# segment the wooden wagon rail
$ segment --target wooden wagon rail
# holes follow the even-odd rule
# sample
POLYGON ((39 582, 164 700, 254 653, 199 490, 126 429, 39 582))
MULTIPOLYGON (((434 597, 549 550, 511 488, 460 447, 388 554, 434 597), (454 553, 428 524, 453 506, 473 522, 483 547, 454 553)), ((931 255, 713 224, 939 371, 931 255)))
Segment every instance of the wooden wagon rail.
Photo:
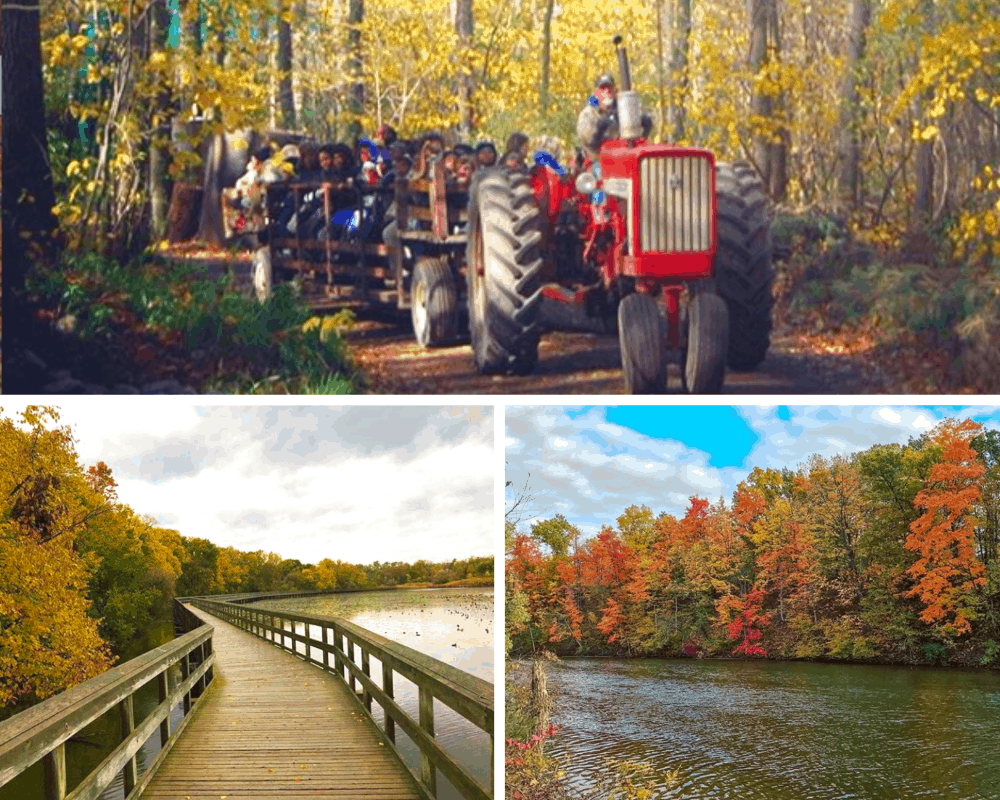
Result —
POLYGON ((174 640, 38 704, 0 723, 0 788, 37 762, 43 762, 44 800, 95 800, 122 772, 126 800, 133 800, 140 795, 191 719, 191 711, 213 679, 213 629, 178 603, 175 609, 175 624, 190 630, 174 640), (65 742, 116 705, 120 713, 122 742, 67 795, 65 742), (136 727, 133 699, 136 692, 155 679, 157 683, 159 704, 136 727), (158 729, 161 749, 141 777, 137 775, 136 755, 143 745, 158 729), (182 702, 185 717, 171 730, 170 711, 182 702), (180 664, 181 680, 177 686, 170 690, 168 672, 175 664, 180 664))
POLYGON ((396 749, 396 727, 399 726, 420 750, 420 775, 416 776, 420 789, 429 798, 437 797, 436 771, 440 771, 467 800, 488 800, 493 797, 493 685, 479 678, 338 618, 298 614, 240 605, 252 599, 240 597, 237 602, 227 602, 212 598, 190 598, 191 604, 283 649, 287 650, 332 673, 350 687, 356 704, 374 724, 373 701, 381 708, 384 719, 384 731, 379 730, 386 742, 396 749), (485 786, 437 742, 434 736, 434 699, 455 711, 489 736, 491 746, 489 783, 485 786), (397 674, 413 683, 418 689, 418 718, 414 719, 395 701, 394 678, 397 674), (382 666, 381 687, 372 678, 371 661, 374 657, 382 666), (312 628, 319 628, 321 639, 311 635, 312 628), (296 624, 304 625, 302 634, 296 631, 296 624), (305 653, 300 653, 297 644, 304 645, 305 653))

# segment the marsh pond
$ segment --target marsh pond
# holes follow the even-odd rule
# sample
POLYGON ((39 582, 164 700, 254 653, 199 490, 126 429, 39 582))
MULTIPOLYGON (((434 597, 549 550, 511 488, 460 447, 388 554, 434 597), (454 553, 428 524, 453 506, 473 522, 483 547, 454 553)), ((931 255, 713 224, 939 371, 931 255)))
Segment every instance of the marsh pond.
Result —
POLYGON ((908 800, 912 798, 948 798, 952 800, 997 800, 1000 796, 1000 676, 999 672, 792 662, 573 658, 547 666, 549 688, 555 703, 553 722, 563 726, 547 751, 566 759, 571 795, 589 795, 595 788, 595 776, 608 769, 608 759, 646 762, 656 771, 652 797, 749 800, 908 800))
MULTIPOLYGON (((340 617, 371 631, 493 683, 494 679, 495 633, 493 587, 471 588, 415 589, 343 593, 257 602, 255 607, 313 615, 340 617)), ((489 782, 491 757, 489 737, 458 714, 435 702, 435 739, 473 774, 485 783, 489 782)), ((402 679, 396 689, 396 701, 415 717, 418 704, 416 688, 402 679)), ((413 768, 419 766, 419 753, 411 741, 400 735, 399 746, 405 761, 413 768)), ((440 775, 438 793, 440 800, 453 800, 459 795, 440 775)), ((373 678, 378 684, 382 677, 373 663, 373 678)))

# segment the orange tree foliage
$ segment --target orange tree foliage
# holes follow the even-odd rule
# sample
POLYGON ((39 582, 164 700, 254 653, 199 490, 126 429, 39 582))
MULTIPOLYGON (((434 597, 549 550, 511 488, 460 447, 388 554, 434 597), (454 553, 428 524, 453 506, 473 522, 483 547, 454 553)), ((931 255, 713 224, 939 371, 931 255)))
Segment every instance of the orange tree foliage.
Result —
POLYGON ((975 519, 970 513, 981 496, 977 480, 987 471, 969 441, 982 430, 978 423, 966 420, 960 422, 948 421, 938 429, 934 440, 943 450, 942 460, 930 469, 930 484, 916 495, 916 504, 925 512, 909 526, 911 532, 904 546, 920 556, 907 572, 917 582, 907 595, 917 597, 925 605, 920 619, 935 626, 946 635, 961 635, 971 632, 971 620, 975 618, 976 592, 985 586, 985 566, 974 553, 975 519))
POLYGON ((813 458, 796 470, 756 470, 736 489, 730 506, 693 497, 682 519, 633 505, 591 539, 554 535, 573 527, 562 517, 534 525, 540 537, 512 531, 507 552, 507 587, 515 589, 525 613, 509 632, 514 653, 551 649, 564 654, 595 653, 759 656, 921 662, 944 650, 950 659, 965 664, 994 664, 1000 662, 1000 522, 1000 436, 984 437, 975 423, 950 421, 904 445, 876 445, 851 457, 813 458))

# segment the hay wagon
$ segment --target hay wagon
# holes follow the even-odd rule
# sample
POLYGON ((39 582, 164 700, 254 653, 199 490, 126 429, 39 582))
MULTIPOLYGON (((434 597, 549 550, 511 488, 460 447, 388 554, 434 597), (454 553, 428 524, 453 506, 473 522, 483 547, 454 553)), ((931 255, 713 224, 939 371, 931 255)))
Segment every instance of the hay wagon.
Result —
POLYGON ((465 265, 468 189, 445 180, 443 166, 438 162, 431 166, 428 177, 400 179, 387 188, 354 183, 290 183, 267 186, 266 227, 253 259, 253 286, 258 300, 266 301, 276 281, 297 280, 309 304, 316 309, 358 304, 409 311, 417 340, 425 347, 452 343, 467 326, 465 265), (310 207, 321 211, 321 225, 310 227, 304 217, 310 207))

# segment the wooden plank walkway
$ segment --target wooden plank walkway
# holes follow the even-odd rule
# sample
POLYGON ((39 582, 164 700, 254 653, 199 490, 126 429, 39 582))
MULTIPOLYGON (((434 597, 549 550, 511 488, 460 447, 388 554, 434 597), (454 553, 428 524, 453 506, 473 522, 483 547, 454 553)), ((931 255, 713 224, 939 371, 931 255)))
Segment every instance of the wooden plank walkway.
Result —
POLYGON ((196 714, 144 792, 142 800, 242 800, 314 798, 407 800, 421 797, 411 775, 356 707, 347 686, 286 652, 200 610, 190 609, 215 627, 216 678, 203 706, 196 714))

